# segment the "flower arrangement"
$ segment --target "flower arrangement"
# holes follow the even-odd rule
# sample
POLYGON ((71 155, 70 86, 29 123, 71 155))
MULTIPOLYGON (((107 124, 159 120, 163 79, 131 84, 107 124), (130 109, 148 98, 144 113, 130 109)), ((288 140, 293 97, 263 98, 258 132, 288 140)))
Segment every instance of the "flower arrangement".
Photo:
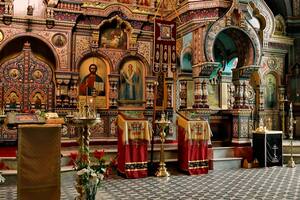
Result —
POLYGON ((71 153, 69 157, 70 157, 70 163, 68 164, 73 164, 75 170, 77 171, 76 176, 76 183, 77 181, 76 188, 77 190, 80 195, 77 199, 79 199, 94 200, 97 192, 97 189, 100 185, 106 171, 104 156, 104 150, 100 151, 96 150, 92 153, 94 157, 91 157, 91 165, 90 163, 89 156, 86 154, 82 154, 78 155, 77 153, 71 153))

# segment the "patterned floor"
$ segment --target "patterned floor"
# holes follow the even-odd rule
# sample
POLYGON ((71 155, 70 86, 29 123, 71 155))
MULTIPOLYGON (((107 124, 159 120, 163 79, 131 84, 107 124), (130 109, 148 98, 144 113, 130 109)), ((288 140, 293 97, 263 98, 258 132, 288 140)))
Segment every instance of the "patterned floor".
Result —
MULTIPOLYGON (((186 199, 240 199, 300 199, 300 166, 295 168, 279 167, 252 169, 246 169, 219 171, 210 171, 208 175, 194 176, 188 176, 177 172, 169 178, 161 178, 151 177, 140 179, 125 179, 117 176, 104 181, 97 195, 97 200, 130 199, 186 199)), ((68 172, 62 175, 61 199, 68 199, 73 200, 76 195, 76 192, 73 186, 73 173, 68 172)), ((16 185, 9 180, 5 184, 0 185, 0 200, 16 199, 16 185)))

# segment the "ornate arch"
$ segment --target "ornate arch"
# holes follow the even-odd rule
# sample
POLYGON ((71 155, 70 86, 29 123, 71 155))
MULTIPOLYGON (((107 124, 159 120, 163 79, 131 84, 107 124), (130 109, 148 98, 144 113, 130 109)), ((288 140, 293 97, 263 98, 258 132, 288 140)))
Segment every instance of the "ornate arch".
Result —
POLYGON ((46 46, 50 48, 55 58, 55 62, 54 71, 57 69, 61 68, 60 67, 59 57, 53 45, 45 38, 39 35, 32 33, 27 32, 25 33, 21 33, 17 34, 13 37, 9 38, 1 43, 0 46, 0 53, 4 47, 12 41, 17 39, 23 37, 27 36, 35 38, 43 42, 46 46))
POLYGON ((258 11, 259 11, 260 15, 264 17, 266 22, 269 22, 265 24, 267 25, 266 26, 263 32, 264 33, 263 36, 265 38, 266 42, 271 36, 274 33, 275 29, 275 23, 274 16, 271 10, 265 2, 266 1, 256 0, 252 0, 250 3, 251 6, 251 2, 255 7, 258 11))
POLYGON ((86 59, 90 57, 92 57, 103 58, 109 65, 109 71, 112 72, 114 71, 113 65, 110 59, 109 58, 109 57, 103 50, 99 49, 95 52, 93 52, 89 50, 84 51, 77 59, 75 62, 76 70, 77 71, 79 71, 79 69, 81 65, 82 62, 86 59))
MULTIPOLYGON (((188 54, 192 55, 191 56, 191 65, 193 61, 192 62, 193 54, 193 50, 191 45, 187 45, 189 46, 184 47, 181 52, 180 55, 179 60, 180 58, 180 71, 184 71, 187 69, 183 68, 184 66, 183 67, 184 57, 188 54)), ((192 71, 192 68, 191 69, 192 71)))
POLYGON ((215 61, 215 59, 213 53, 214 42, 216 41, 217 37, 218 34, 225 30, 230 28, 237 29, 241 31, 247 35, 251 42, 253 46, 254 50, 254 65, 259 65, 261 60, 262 53, 260 41, 258 36, 255 30, 248 21, 247 21, 243 12, 240 8, 237 0, 233 0, 232 6, 231 7, 227 13, 221 18, 212 24, 212 25, 207 32, 205 40, 205 55, 207 60, 210 61, 215 61))

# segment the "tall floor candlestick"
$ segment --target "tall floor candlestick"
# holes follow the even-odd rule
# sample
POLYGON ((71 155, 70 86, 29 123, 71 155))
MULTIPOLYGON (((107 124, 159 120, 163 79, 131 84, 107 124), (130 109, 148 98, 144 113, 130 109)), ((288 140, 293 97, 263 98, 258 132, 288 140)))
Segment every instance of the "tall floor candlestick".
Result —
POLYGON ((156 123, 157 123, 160 128, 160 134, 161 144, 160 157, 160 161, 159 168, 155 175, 158 177, 166 177, 170 176, 169 172, 168 172, 166 167, 165 166, 164 149, 164 145, 166 134, 164 130, 165 130, 165 128, 169 126, 170 122, 170 121, 165 118, 165 114, 163 112, 160 120, 155 122, 156 123))
POLYGON ((290 103, 289 120, 289 132, 290 146, 290 150, 291 154, 290 159, 288 162, 287 166, 292 168, 296 167, 295 163, 293 159, 293 133, 295 121, 294 122, 292 107, 292 103, 290 103))

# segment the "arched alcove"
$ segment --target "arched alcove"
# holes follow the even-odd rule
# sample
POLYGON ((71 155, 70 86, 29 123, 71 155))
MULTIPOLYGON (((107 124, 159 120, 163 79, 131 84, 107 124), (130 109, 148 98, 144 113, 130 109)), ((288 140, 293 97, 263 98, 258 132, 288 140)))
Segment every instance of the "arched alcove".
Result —
POLYGON ((14 39, 5 44, 0 53, 1 54, 0 61, 0 91, 3 91, 0 96, 0 105, 5 108, 6 112, 11 110, 20 112, 32 109, 52 110, 54 107, 54 94, 55 88, 54 73, 56 60, 51 48, 41 40, 28 36, 22 36, 14 39))
POLYGON ((255 55, 253 45, 248 35, 241 30, 236 28, 228 28, 221 31, 217 36, 213 46, 214 61, 222 63, 223 68, 228 70, 236 67, 240 67, 254 64, 254 57, 255 55), (237 59, 237 63, 233 62, 237 59))
POLYGON ((12 58, 18 55, 23 49, 23 47, 26 42, 30 43, 32 53, 39 58, 47 62, 54 70, 57 68, 56 63, 56 58, 54 54, 52 49, 43 41, 38 38, 31 36, 25 35, 27 36, 21 36, 14 39, 8 42, 0 51, 0 63, 4 63, 3 62, 12 58))

